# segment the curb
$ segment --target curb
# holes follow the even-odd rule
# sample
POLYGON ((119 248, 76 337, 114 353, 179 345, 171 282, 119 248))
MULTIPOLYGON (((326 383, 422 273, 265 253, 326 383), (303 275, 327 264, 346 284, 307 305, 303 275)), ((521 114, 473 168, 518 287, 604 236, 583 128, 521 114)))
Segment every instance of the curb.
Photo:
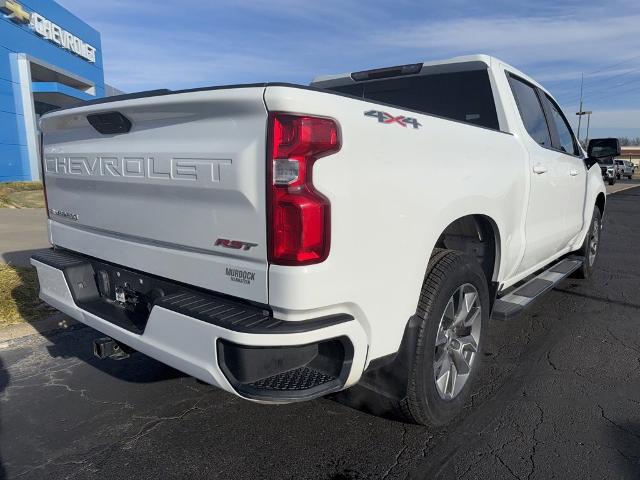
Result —
POLYGON ((48 318, 35 321, 32 323, 22 323, 8 326, 0 329, 0 342, 4 342, 32 335, 39 334, 60 329, 62 330, 67 329, 80 323, 60 313, 57 313, 48 318))

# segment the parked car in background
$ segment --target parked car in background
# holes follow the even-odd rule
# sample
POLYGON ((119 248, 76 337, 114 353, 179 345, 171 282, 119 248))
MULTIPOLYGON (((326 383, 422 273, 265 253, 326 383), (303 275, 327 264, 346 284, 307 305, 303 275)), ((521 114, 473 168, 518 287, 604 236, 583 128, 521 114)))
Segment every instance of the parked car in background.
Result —
POLYGON ((610 185, 614 185, 618 176, 618 166, 614 161, 613 157, 600 157, 597 161, 600 167, 603 180, 607 182, 610 185))
POLYGON ((618 169, 617 176, 618 179, 621 179, 621 177, 626 177, 631 180, 635 172, 635 165, 631 161, 627 160, 619 159, 615 159, 615 163, 618 169))

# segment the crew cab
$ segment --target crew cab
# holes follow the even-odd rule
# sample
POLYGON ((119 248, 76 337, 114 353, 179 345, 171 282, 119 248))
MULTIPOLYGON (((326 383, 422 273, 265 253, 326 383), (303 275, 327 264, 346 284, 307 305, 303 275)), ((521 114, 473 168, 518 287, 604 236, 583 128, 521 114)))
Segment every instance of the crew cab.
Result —
POLYGON ((616 155, 617 142, 604 138, 589 157, 583 153, 560 107, 549 92, 532 78, 498 59, 482 54, 451 59, 321 77, 308 86, 272 83, 144 92, 88 102, 76 107, 50 112, 41 118, 44 178, 51 250, 32 256, 44 301, 103 334, 93 346, 99 357, 124 358, 133 349, 243 398, 268 404, 309 400, 358 385, 410 422, 443 425, 459 412, 472 391, 490 318, 509 321, 570 274, 589 278, 595 263, 607 196, 595 155, 616 155))

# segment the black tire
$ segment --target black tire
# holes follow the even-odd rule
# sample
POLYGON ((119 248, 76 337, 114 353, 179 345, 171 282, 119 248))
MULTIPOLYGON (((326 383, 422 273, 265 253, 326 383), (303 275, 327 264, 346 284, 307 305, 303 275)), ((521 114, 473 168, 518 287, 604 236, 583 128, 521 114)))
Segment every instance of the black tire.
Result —
POLYGON ((611 177, 610 179, 609 177, 608 183, 610 186, 614 185, 616 181, 615 177, 611 177))
POLYGON ((619 174, 616 175, 617 180, 620 180, 621 179, 621 175, 619 174))
POLYGON ((584 257, 585 260, 580 268, 574 272, 573 277, 583 279, 590 279, 593 273, 594 267, 597 260, 597 255, 599 248, 600 236, 602 228, 601 214, 599 208, 595 206, 591 221, 585 239, 581 248, 576 253, 584 257), (594 228, 597 228, 596 249, 594 257, 590 256, 592 244, 594 237, 594 228))
POLYGON ((483 339, 486 335, 489 317, 490 301, 486 277, 478 262, 474 258, 457 251, 436 249, 429 262, 421 292, 416 315, 421 320, 408 374, 406 397, 401 401, 396 410, 405 421, 424 425, 439 426, 444 425, 461 412, 472 390, 481 364, 483 339), (436 336, 446 307, 453 294, 465 284, 471 284, 477 291, 481 310, 475 321, 481 321, 481 326, 476 352, 470 361, 471 367, 470 372, 459 393, 449 400, 443 399, 438 391, 434 375, 434 364, 436 352, 436 336))

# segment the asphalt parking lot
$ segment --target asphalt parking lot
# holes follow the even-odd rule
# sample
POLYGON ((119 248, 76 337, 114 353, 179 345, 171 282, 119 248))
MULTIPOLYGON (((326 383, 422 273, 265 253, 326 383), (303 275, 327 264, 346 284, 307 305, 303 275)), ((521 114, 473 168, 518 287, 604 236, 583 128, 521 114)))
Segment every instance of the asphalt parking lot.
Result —
POLYGON ((519 318, 509 323, 493 322, 486 346, 482 379, 464 417, 446 428, 428 429, 371 416, 330 398, 286 406, 258 406, 200 383, 137 353, 124 362, 98 361, 92 357, 90 341, 101 335, 85 327, 0 343, 0 478, 126 478, 313 479, 340 480, 374 478, 508 478, 531 479, 568 478, 640 478, 640 271, 640 187, 609 195, 598 268, 591 283, 569 279, 519 318))
POLYGON ((40 249, 49 247, 45 209, 41 208, 13 209, 7 208, 0 208, 0 263, 8 263, 21 266, 29 266, 29 260, 32 250, 40 249))

